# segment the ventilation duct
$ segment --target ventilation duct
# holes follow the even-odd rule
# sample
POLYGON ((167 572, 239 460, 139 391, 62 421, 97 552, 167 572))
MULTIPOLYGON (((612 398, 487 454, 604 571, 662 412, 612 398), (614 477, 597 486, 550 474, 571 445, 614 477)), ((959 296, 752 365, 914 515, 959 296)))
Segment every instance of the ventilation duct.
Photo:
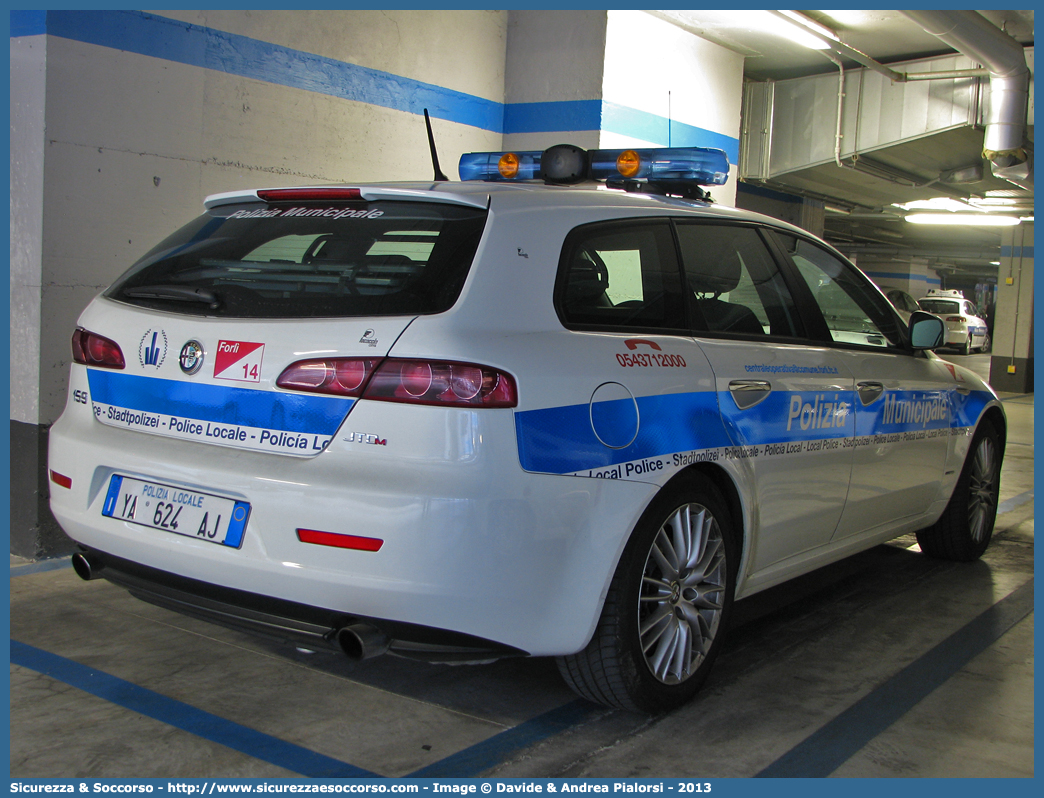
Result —
POLYGON ((991 162, 993 175, 1033 191, 1033 172, 1032 157, 1025 149, 1028 96, 1030 75, 1022 46, 975 11, 914 10, 901 12, 955 50, 982 63, 990 71, 990 100, 984 144, 983 155, 991 162))

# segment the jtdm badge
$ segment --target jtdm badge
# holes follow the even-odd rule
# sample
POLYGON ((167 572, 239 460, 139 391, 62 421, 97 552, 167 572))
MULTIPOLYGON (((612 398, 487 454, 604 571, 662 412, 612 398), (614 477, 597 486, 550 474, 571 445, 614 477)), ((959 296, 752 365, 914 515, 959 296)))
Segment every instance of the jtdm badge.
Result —
POLYGON ((189 375, 194 375, 200 370, 203 364, 205 353, 202 346, 198 341, 190 340, 182 347, 179 358, 180 367, 183 372, 189 375))

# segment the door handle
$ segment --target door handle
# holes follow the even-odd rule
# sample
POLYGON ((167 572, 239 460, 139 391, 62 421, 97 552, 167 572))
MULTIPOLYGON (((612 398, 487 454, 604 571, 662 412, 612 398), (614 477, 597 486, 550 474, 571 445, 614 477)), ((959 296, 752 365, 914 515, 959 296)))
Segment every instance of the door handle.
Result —
POLYGON ((766 398, 772 390, 771 384, 767 381, 759 380, 734 380, 729 383, 729 389, 738 408, 742 410, 755 406, 766 398))
POLYGON ((859 382, 856 386, 858 395, 863 406, 868 406, 881 396, 884 391, 884 384, 874 381, 859 382))

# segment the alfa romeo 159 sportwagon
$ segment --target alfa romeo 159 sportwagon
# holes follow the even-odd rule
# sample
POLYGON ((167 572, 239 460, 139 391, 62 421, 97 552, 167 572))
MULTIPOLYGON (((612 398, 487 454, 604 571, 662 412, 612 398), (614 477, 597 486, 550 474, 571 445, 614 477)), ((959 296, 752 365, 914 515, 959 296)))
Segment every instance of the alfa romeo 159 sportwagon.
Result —
POLYGON ((512 656, 557 656, 564 679, 581 695, 610 705, 655 712, 689 699, 702 683, 722 643, 733 601, 910 531, 927 555, 962 560, 978 558, 992 537, 1006 427, 1002 406, 986 383, 930 352, 945 341, 942 321, 918 311, 904 324, 884 296, 835 250, 795 226, 710 203, 701 185, 722 185, 729 167, 721 151, 694 149, 592 151, 562 145, 543 152, 466 154, 459 163, 462 180, 250 190, 210 196, 201 215, 155 247, 88 306, 73 333, 69 402, 50 434, 51 508, 80 548, 74 564, 81 577, 106 576, 145 600, 314 649, 326 646, 359 659, 386 652, 435 661, 477 662, 512 656))

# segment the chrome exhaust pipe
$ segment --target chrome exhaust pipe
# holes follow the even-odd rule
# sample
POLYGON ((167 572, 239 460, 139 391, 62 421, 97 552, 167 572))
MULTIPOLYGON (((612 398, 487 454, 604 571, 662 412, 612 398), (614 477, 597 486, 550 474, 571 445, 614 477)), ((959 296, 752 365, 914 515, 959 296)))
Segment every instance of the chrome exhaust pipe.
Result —
POLYGON ((72 566, 77 575, 83 580, 88 581, 99 578, 104 567, 103 562, 95 555, 88 553, 76 553, 71 557, 72 566))
POLYGON ((360 661, 384 654, 389 648, 390 640, 386 635, 376 628, 366 624, 357 623, 342 628, 336 632, 336 639, 342 650, 348 658, 354 661, 360 661))

